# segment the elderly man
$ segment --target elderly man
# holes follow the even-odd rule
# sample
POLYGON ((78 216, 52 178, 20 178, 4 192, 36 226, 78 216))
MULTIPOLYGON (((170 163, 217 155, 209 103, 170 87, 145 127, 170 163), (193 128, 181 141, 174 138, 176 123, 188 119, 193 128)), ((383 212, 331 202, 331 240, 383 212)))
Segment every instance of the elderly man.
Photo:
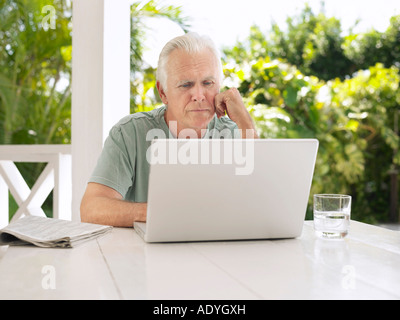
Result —
POLYGON ((233 88, 220 93, 222 78, 222 67, 219 55, 211 39, 190 33, 171 40, 165 46, 160 54, 157 72, 157 88, 164 106, 149 112, 130 115, 124 118, 112 128, 105 144, 97 165, 89 182, 81 204, 81 221, 108 225, 132 227, 134 221, 146 221, 147 198, 149 167, 146 157, 146 151, 150 144, 145 137, 151 129, 158 129, 165 133, 166 138, 215 138, 215 132, 231 132, 233 137, 235 131, 241 133, 241 138, 256 138, 254 125, 237 89, 233 88))

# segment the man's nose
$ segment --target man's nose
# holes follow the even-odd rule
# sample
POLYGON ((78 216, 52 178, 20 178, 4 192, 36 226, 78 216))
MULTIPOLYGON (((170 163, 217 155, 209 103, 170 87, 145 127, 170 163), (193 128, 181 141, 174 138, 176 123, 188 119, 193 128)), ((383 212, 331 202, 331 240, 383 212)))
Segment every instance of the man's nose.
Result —
POLYGON ((201 102, 205 100, 204 89, 205 88, 201 88, 203 87, 198 85, 193 87, 192 96, 192 101, 197 102, 201 102))

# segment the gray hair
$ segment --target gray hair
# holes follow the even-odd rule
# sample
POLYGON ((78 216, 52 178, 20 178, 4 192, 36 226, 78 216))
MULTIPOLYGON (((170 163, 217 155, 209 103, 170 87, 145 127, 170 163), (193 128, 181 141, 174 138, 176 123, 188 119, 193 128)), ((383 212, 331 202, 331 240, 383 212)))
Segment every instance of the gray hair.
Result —
POLYGON ((190 32, 184 35, 179 36, 171 40, 165 45, 160 54, 158 62, 158 67, 156 73, 156 80, 159 81, 164 90, 166 90, 167 78, 167 68, 169 56, 173 51, 177 49, 181 49, 188 53, 198 53, 208 48, 214 55, 217 60, 218 65, 220 70, 219 74, 220 78, 220 82, 222 82, 222 66, 220 54, 213 41, 207 36, 201 36, 194 32, 190 32))

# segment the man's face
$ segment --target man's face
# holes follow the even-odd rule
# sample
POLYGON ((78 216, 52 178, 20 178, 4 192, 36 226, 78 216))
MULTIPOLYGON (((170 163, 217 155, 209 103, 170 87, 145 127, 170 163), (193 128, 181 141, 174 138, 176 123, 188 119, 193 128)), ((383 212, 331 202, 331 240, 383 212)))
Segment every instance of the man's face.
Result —
POLYGON ((167 110, 165 116, 166 122, 170 127, 170 121, 176 121, 178 131, 189 128, 200 132, 201 129, 205 129, 215 114, 214 98, 219 93, 220 85, 218 64, 214 55, 207 49, 199 53, 193 54, 189 54, 182 50, 177 49, 170 54, 167 69, 167 90, 164 90, 159 83, 157 84, 163 103, 167 105, 167 110))

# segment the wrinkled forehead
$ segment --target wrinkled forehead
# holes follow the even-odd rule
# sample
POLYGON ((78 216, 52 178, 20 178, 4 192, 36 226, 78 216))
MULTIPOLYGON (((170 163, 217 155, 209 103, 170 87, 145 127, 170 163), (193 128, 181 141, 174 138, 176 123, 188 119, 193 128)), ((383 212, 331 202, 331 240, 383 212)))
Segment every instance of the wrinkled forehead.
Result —
POLYGON ((194 80, 198 78, 212 78, 219 79, 220 69, 220 64, 218 59, 210 49, 206 48, 198 52, 189 53, 182 49, 175 49, 169 56, 167 70, 169 79, 180 80, 188 79, 194 80))

